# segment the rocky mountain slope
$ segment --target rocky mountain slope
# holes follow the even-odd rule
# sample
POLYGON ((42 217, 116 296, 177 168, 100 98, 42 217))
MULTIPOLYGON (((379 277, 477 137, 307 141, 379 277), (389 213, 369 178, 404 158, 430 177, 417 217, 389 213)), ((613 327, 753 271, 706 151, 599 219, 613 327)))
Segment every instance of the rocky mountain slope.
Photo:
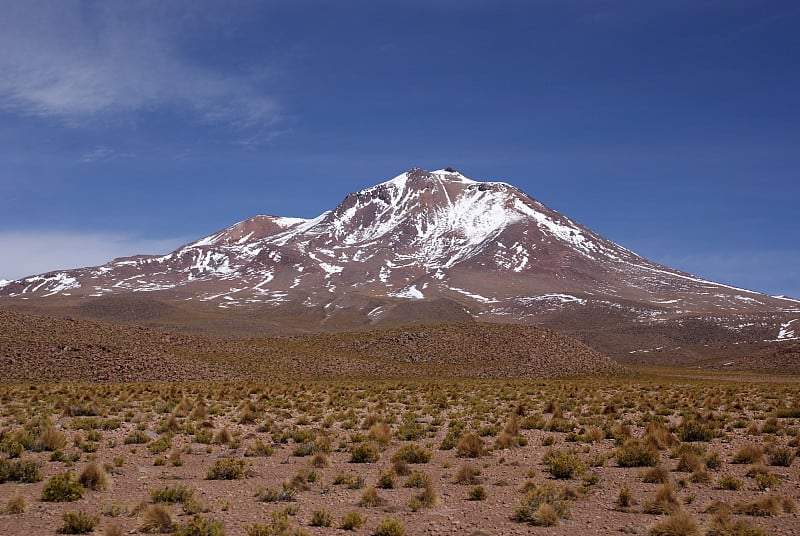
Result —
POLYGON ((378 325, 425 310, 423 303, 439 302, 442 318, 463 317, 494 321, 534 323, 586 330, 609 325, 609 319, 622 321, 627 327, 671 323, 677 319, 702 318, 735 333, 749 332, 760 340, 796 338, 784 327, 800 316, 800 302, 716 283, 654 263, 604 238, 503 182, 476 182, 451 169, 430 172, 414 168, 384 183, 348 195, 337 207, 311 220, 259 215, 186 245, 167 255, 117 259, 102 266, 47 273, 0 284, 0 295, 12 298, 95 298, 146 292, 160 300, 229 309, 254 309, 275 317, 313 317, 324 323, 352 326, 378 325))

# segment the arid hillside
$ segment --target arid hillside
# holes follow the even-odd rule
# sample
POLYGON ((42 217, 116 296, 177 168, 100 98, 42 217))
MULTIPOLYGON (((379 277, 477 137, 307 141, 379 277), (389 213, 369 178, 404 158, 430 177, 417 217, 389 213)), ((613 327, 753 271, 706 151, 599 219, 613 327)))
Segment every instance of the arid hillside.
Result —
POLYGON ((411 327, 369 331, 269 337, 254 339, 228 339, 169 332, 147 327, 106 323, 73 318, 57 318, 0 310, 0 377, 5 381, 180 381, 424 377, 475 378, 547 378, 594 374, 606 375, 621 373, 625 369, 607 357, 572 339, 548 330, 527 326, 475 323, 411 327))

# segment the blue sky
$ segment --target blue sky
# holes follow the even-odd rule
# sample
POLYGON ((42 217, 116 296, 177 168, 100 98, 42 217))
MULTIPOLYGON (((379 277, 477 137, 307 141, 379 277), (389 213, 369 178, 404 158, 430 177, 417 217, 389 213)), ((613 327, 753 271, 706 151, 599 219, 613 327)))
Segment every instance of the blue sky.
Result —
POLYGON ((800 298, 800 100, 800 3, 792 1, 697 0, 361 1, 266 0, 258 2, 1 0, 0 31, 0 278, 12 278, 53 269, 101 263, 119 255, 163 252, 258 213, 310 217, 334 206, 348 193, 387 179, 411 167, 454 167, 476 180, 506 180, 562 213, 646 257, 720 282, 800 298))

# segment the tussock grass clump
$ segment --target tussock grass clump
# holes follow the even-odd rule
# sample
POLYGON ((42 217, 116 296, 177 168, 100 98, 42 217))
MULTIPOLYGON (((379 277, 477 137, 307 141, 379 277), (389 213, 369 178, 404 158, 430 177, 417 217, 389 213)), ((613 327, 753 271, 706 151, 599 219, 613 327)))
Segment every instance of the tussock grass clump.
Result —
POLYGON ((768 454, 769 465, 787 467, 791 466, 795 458, 795 453, 793 449, 786 447, 782 447, 780 448, 775 448, 770 450, 768 454))
POLYGON ((188 522, 177 527, 174 536, 225 536, 223 524, 219 521, 205 517, 199 514, 195 514, 188 522))
POLYGON ((648 483, 656 483, 665 484, 669 482, 669 473, 666 468, 661 465, 656 466, 651 468, 644 471, 641 476, 643 482, 648 483))
POLYGON ((331 463, 330 459, 326 453, 322 452, 316 452, 311 458, 309 462, 310 465, 315 468, 323 468, 330 467, 331 463))
POLYGON ((0 484, 7 482, 33 483, 41 481, 43 477, 41 472, 39 463, 32 460, 8 459, 0 459, 0 484))
POLYGON ((471 464, 462 464, 457 470, 454 481, 456 484, 467 485, 474 485, 479 484, 479 477, 482 473, 480 468, 471 464))
POLYGON ((711 441, 715 435, 715 430, 707 424, 702 423, 695 419, 684 419, 677 428, 678 437, 685 442, 704 442, 711 441))
POLYGON ((74 473, 68 472, 57 474, 52 477, 45 483, 42 494, 42 501, 49 502, 69 502, 78 500, 82 498, 84 493, 84 487, 75 477, 74 473))
POLYGON ((702 534, 699 526, 696 521, 683 510, 679 510, 662 520, 651 526, 648 532, 648 536, 699 536, 702 534))
POLYGON ((428 508, 437 506, 439 503, 438 495, 432 482, 428 480, 421 492, 410 499, 409 506, 413 512, 423 508, 428 508))
POLYGON ((658 463, 659 459, 658 452, 652 448, 645 441, 633 439, 629 439, 621 447, 617 448, 614 455, 617 462, 620 467, 631 467, 654 466, 658 463))
POLYGON ((680 455, 676 469, 678 472, 696 472, 705 469, 705 464, 703 456, 692 450, 684 450, 680 455))
POLYGON ((20 493, 16 493, 10 497, 0 512, 7 515, 16 515, 24 513, 27 507, 27 504, 24 496, 20 493))
POLYGON ((634 501, 632 493, 630 489, 627 484, 623 484, 618 493, 616 504, 616 508, 622 511, 626 511, 634 505, 634 501))
POLYGON ((380 472, 376 487, 382 489, 394 489, 396 484, 395 483, 395 476, 393 471, 389 470, 380 472))
POLYGON ((407 533, 402 522, 390 516, 387 516, 378 524, 372 534, 372 536, 403 536, 407 533))
POLYGON ((587 466, 578 456, 574 451, 562 451, 550 449, 543 455, 543 461, 551 475, 557 479, 570 479, 581 474, 586 470, 587 466))
POLYGON ((367 437, 380 445, 384 448, 390 444, 392 437, 392 431, 390 426, 384 422, 379 422, 372 425, 367 433, 367 437))
POLYGON ((412 444, 408 444, 403 446, 395 452, 391 459, 394 462, 401 460, 411 464, 421 464, 428 463, 432 456, 431 452, 419 446, 412 444))
POLYGON ((310 526, 317 527, 330 527, 333 521, 332 515, 328 511, 324 509, 317 509, 312 513, 312 517, 309 523, 310 526))
POLYGON ((671 514, 677 511, 680 506, 674 490, 670 484, 664 484, 659 487, 653 500, 646 501, 643 506, 643 510, 645 513, 658 515, 671 514))
POLYGON ((361 442, 354 445, 350 448, 351 459, 349 460, 353 463, 376 463, 380 458, 380 452, 377 446, 371 442, 361 442))
POLYGON ((192 500, 194 495, 193 491, 179 485, 180 486, 170 486, 150 491, 151 502, 156 503, 162 502, 171 504, 178 503, 186 503, 192 500))
POLYGON ((110 477, 103 467, 96 462, 91 462, 84 468, 79 477, 79 481, 85 488, 97 491, 105 490, 109 487, 110 477))
POLYGON ((794 502, 791 498, 774 495, 768 495, 760 499, 752 502, 736 502, 733 508, 733 512, 737 514, 766 517, 780 515, 785 512, 790 513, 796 511, 796 506, 794 502))
POLYGON ((461 436, 456 445, 456 454, 458 457, 469 458, 477 458, 485 455, 487 452, 482 438, 474 433, 468 433, 461 436))
POLYGON ((173 532, 175 527, 171 513, 168 507, 161 503, 148 505, 141 511, 138 530, 145 533, 156 533, 161 534, 173 532))
POLYGON ((150 438, 145 431, 141 430, 136 430, 125 436, 124 441, 125 444, 147 444, 150 440, 150 438))
POLYGON ((663 450, 675 446, 678 442, 678 440, 672 432, 663 424, 659 422, 649 422, 645 428, 644 440, 653 450, 663 450))
POLYGON ((763 462, 764 452, 762 447, 752 443, 741 446, 734 455, 732 461, 735 464, 754 464, 763 462))
POLYGON ((64 512, 62 515, 62 524, 57 531, 60 534, 85 534, 93 532, 99 521, 99 516, 89 514, 83 511, 77 512, 64 512))
POLYGON ((486 499, 488 495, 486 489, 481 485, 477 485, 470 489, 468 493, 468 499, 474 501, 481 501, 486 499))
POLYGON ((46 451, 54 451, 64 449, 67 443, 67 439, 66 434, 56 429, 54 426, 50 425, 42 429, 38 438, 36 445, 38 449, 46 451))
POLYGON ((563 488, 557 488, 553 483, 546 483, 541 485, 530 488, 520 500, 520 504, 515 511, 512 518, 513 520, 539 526, 554 526, 562 519, 569 517, 569 497, 563 488))
POLYGON ((345 513, 340 522, 339 528, 346 530, 354 531, 360 528, 364 525, 365 521, 359 512, 355 511, 352 511, 345 513))
POLYGON ((275 451, 273 446, 261 440, 255 440, 247 445, 244 455, 246 457, 268 457, 273 455, 275 451))
POLYGON ((738 519, 733 519, 728 512, 719 512, 714 515, 707 525, 706 536, 768 536, 768 533, 744 520, 738 519))
POLYGON ((730 475, 723 475, 717 482, 719 488, 724 490, 735 491, 741 490, 744 484, 740 479, 734 476, 730 475))
POLYGON ((386 501, 378 494, 377 489, 373 486, 368 486, 362 493, 361 498, 358 504, 363 507, 379 507, 385 505, 386 501))
POLYGON ((245 460, 233 457, 218 460, 209 468, 206 479, 211 480, 225 480, 244 479, 246 475, 245 466, 245 460))
POLYGON ((427 486, 430 482, 430 476, 423 472, 417 471, 413 471, 404 484, 404 487, 409 488, 423 488, 427 486))
POLYGON ((761 464, 757 464, 748 469, 746 476, 754 478, 759 489, 763 490, 777 487, 780 482, 778 478, 770 472, 768 468, 761 464))

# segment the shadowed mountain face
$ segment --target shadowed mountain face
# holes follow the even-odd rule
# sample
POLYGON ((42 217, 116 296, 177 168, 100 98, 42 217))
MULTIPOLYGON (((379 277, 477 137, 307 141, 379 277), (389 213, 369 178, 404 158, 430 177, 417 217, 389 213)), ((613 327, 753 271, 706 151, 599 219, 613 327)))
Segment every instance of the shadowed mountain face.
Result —
POLYGON ((337 207, 311 220, 258 215, 164 255, 117 259, 102 266, 48 273, 1 284, 0 296, 84 298, 146 293, 161 300, 238 310, 251 309, 278 316, 307 315, 335 324, 337 318, 347 325, 379 324, 432 309, 421 304, 432 302, 446 310, 445 317, 536 323, 580 329, 604 327, 622 320, 627 325, 653 325, 688 317, 715 318, 732 330, 753 329, 752 314, 762 323, 755 338, 778 339, 783 325, 800 315, 800 302, 718 284, 652 262, 608 240, 538 202, 507 183, 476 182, 453 170, 427 171, 415 168, 376 186, 348 195, 337 207))

